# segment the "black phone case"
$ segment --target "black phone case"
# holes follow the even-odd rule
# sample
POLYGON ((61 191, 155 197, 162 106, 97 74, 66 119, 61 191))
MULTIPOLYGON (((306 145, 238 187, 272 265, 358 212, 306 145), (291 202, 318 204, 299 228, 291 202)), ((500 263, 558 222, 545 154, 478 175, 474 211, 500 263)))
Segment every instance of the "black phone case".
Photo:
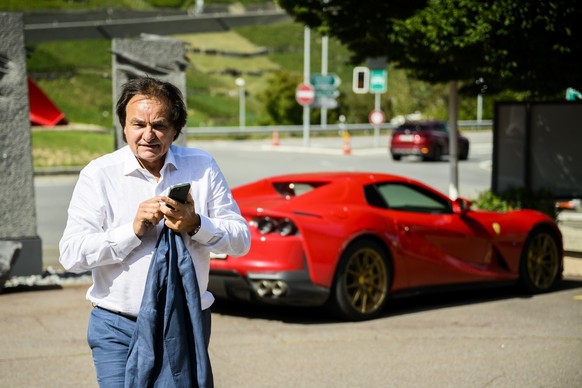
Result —
POLYGON ((171 186, 168 196, 169 197, 181 203, 186 203, 189 190, 190 190, 190 183, 184 183, 182 184, 171 186))

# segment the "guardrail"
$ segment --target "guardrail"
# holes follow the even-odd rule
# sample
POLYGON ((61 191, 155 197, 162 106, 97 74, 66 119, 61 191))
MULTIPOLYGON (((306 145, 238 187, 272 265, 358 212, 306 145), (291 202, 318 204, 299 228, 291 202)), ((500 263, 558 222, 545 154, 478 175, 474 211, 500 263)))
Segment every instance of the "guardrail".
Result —
MULTIPOLYGON (((228 126, 185 128, 185 132, 189 135, 204 136, 226 135, 239 136, 255 134, 272 134, 275 130, 279 133, 298 134, 302 134, 304 129, 302 125, 272 125, 268 126, 248 126, 244 127, 228 126)), ((330 132, 340 132, 346 130, 352 133, 374 131, 374 126, 368 123, 360 123, 356 124, 333 124, 323 127, 320 125, 309 125, 310 134, 316 134, 330 132)), ((490 129, 493 124, 493 120, 483 120, 479 121, 473 120, 459 120, 458 125, 459 129, 467 131, 486 129, 490 129)), ((393 130, 397 125, 386 123, 378 127, 382 130, 393 130)))

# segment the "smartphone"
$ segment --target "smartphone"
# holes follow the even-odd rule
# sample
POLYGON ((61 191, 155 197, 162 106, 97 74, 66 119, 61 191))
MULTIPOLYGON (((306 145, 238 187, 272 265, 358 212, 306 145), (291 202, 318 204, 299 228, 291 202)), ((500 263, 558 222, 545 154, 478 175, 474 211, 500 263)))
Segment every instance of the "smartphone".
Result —
MULTIPOLYGON (((186 203, 189 191, 191 186, 190 183, 183 183, 171 186, 169 192, 168 197, 169 197, 181 203, 186 203)), ((166 204, 166 206, 167 206, 173 209, 174 208, 170 205, 166 204)))

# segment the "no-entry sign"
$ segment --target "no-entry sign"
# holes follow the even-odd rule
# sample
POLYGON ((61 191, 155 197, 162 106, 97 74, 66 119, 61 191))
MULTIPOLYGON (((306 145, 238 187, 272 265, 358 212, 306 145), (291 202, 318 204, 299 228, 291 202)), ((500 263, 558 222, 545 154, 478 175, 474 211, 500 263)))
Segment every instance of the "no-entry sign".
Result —
POLYGON ((369 122, 373 125, 380 125, 384 123, 385 119, 384 113, 382 111, 378 110, 373 110, 369 115, 369 122))
POLYGON ((300 84, 296 89, 295 97, 297 102, 301 105, 304 106, 310 105, 314 101, 315 95, 315 90, 311 85, 307 84, 300 84))

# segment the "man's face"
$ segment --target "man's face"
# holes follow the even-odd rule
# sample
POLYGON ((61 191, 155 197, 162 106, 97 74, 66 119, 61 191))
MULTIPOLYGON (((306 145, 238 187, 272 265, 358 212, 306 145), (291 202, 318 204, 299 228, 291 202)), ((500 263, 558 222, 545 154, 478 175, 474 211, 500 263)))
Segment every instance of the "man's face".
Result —
POLYGON ((135 95, 129 102, 126 107, 126 120, 124 128, 124 133, 128 144, 133 153, 137 156, 144 166, 149 169, 155 166, 159 169, 163 165, 164 157, 172 143, 177 132, 170 119, 170 110, 165 103, 156 98, 142 95, 135 95))

